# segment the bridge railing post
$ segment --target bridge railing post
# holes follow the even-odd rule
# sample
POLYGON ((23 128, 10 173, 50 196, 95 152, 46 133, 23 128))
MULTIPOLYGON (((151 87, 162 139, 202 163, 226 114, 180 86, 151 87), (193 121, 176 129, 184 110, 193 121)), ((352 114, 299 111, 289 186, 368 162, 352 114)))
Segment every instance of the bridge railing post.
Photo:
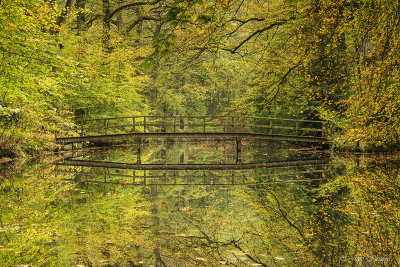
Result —
POLYGON ((207 132, 206 131, 206 118, 204 115, 203 120, 203 133, 207 132))
POLYGON ((161 117, 163 118, 162 123, 162 132, 166 133, 168 132, 169 120, 168 121, 169 117, 165 116, 161 117))
POLYGON ((236 149, 236 164, 242 163, 241 162, 241 149, 242 151, 241 144, 241 139, 240 137, 236 137, 235 139, 236 149))
POLYGON ((146 116, 142 117, 144 118, 143 123, 143 131, 145 134, 146 130, 146 116))
POLYGON ((190 117, 186 116, 184 117, 183 118, 183 124, 184 132, 188 132, 189 130, 189 124, 188 126, 189 122, 189 118, 190 117))
POLYGON ((104 129, 105 135, 107 135, 107 131, 108 123, 107 119, 104 119, 104 129))
POLYGON ((137 138, 136 140, 137 146, 137 157, 136 164, 140 165, 142 163, 141 160, 141 152, 142 140, 141 138, 137 138))
POLYGON ((135 117, 132 117, 132 132, 136 132, 136 121, 135 117))
POLYGON ((173 130, 174 134, 176 131, 176 126, 177 118, 178 117, 174 116, 173 130))

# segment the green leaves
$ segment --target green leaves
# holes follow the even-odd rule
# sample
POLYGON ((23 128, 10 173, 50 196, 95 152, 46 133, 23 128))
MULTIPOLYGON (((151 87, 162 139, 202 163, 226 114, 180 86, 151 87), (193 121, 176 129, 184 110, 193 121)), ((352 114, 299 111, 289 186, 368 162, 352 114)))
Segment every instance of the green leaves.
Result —
POLYGON ((400 103, 396 97, 386 97, 393 95, 392 91, 394 87, 399 88, 398 80, 399 74, 398 69, 390 63, 400 59, 393 51, 399 49, 399 34, 391 30, 396 20, 392 11, 398 8, 398 3, 381 2, 377 3, 366 2, 350 8, 342 2, 323 1, 318 3, 310 13, 310 18, 303 21, 302 31, 306 38, 302 38, 302 46, 308 46, 306 73, 310 75, 309 80, 310 87, 309 94, 310 102, 315 102, 322 117, 328 119, 335 117, 333 123, 343 129, 342 136, 337 140, 339 144, 347 141, 360 143, 362 149, 392 149, 399 145, 398 132, 398 122, 391 119, 400 116, 398 107, 400 103))
POLYGON ((153 57, 149 56, 150 57, 147 57, 145 61, 141 64, 145 71, 146 69, 147 71, 153 68, 154 64, 153 66, 153 59, 154 61, 153 57))
POLYGON ((202 23, 207 23, 213 20, 211 19, 214 18, 210 15, 199 15, 197 18, 197 22, 202 23))

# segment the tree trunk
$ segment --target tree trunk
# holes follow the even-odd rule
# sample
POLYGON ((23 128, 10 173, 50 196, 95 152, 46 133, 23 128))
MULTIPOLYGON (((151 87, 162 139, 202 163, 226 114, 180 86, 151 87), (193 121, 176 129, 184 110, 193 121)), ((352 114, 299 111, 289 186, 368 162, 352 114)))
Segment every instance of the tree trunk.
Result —
POLYGON ((78 11, 77 20, 76 25, 77 23, 77 35, 81 35, 80 34, 83 30, 86 20, 86 16, 84 12, 84 10, 86 6, 86 1, 88 0, 76 0, 75 7, 78 11))
MULTIPOLYGON (((118 30, 120 33, 123 29, 123 12, 119 12, 117 15, 116 26, 117 24, 118 30)), ((125 4, 125 0, 119 0, 118 3, 119 6, 121 6, 125 4)))
POLYGON ((60 16, 58 18, 56 23, 59 27, 60 25, 65 23, 66 19, 67 16, 74 3, 74 0, 66 0, 64 9, 60 16))
POLYGON ((110 45, 110 28, 111 30, 110 21, 110 4, 109 0, 102 0, 103 10, 103 37, 102 35, 103 48, 106 53, 110 53, 112 49, 110 45))

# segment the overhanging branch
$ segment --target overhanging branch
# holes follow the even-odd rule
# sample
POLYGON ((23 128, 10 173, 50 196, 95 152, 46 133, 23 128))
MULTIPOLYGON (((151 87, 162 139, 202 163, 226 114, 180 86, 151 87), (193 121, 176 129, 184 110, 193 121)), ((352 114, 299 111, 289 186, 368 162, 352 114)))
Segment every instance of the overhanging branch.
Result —
POLYGON ((106 19, 110 19, 115 15, 121 11, 125 9, 142 5, 154 5, 162 1, 163 0, 156 0, 152 2, 138 2, 124 5, 119 7, 109 14, 108 18, 106 19))
POLYGON ((161 19, 159 18, 150 17, 144 16, 145 17, 141 17, 135 21, 128 27, 127 32, 128 33, 135 27, 139 24, 144 21, 161 21, 161 19))
POLYGON ((276 98, 280 91, 280 86, 284 84, 286 81, 289 74, 298 67, 302 64, 302 60, 300 60, 297 64, 290 68, 288 70, 283 76, 280 80, 279 84, 278 82, 277 90, 272 98, 269 99, 269 102, 273 101, 276 98))
POLYGON ((263 18, 251 18, 246 20, 242 20, 234 18, 228 21, 229 22, 240 22, 241 24, 242 25, 243 25, 252 21, 265 21, 265 19, 263 18))
POLYGON ((260 34, 272 28, 285 24, 288 20, 289 19, 285 19, 278 22, 273 23, 264 28, 258 30, 249 35, 249 36, 239 43, 239 45, 238 45, 231 50, 231 52, 232 54, 236 52, 240 47, 250 40, 255 36, 260 34))
POLYGON ((96 21, 96 20, 101 18, 102 16, 99 14, 94 15, 90 20, 89 19, 85 26, 87 28, 91 27, 94 21, 96 21))

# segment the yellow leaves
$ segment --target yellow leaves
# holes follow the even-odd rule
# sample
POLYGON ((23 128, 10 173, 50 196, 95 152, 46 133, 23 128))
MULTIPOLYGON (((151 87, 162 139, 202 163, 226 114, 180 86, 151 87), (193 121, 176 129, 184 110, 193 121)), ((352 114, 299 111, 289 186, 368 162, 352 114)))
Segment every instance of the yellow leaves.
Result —
POLYGON ((173 32, 176 33, 181 29, 180 25, 177 25, 174 30, 173 32))
POLYGON ((4 29, 4 30, 8 31, 11 30, 16 27, 16 25, 10 21, 6 21, 6 25, 4 29))
MULTIPOLYGON (((328 33, 329 31, 329 27, 325 26, 321 27, 321 28, 319 32, 320 34, 324 35, 328 33)), ((321 39, 318 41, 322 42, 324 40, 321 39)))
POLYGON ((200 34, 202 34, 206 32, 204 29, 198 28, 195 30, 200 34))
POLYGON ((26 15, 29 16, 33 16, 34 14, 32 10, 28 9, 26 9, 25 12, 26 15))
POLYGON ((38 14, 40 15, 37 17, 41 23, 45 24, 46 22, 46 21, 43 16, 42 14, 38 14))

